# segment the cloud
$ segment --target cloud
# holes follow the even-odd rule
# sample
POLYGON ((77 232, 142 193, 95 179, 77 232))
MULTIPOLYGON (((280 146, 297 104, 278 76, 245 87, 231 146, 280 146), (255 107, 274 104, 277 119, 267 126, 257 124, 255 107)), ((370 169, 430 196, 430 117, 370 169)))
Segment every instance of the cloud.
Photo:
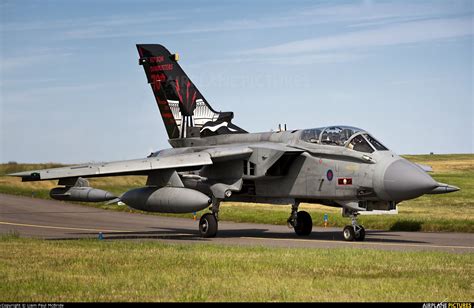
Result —
POLYGON ((179 14, 164 14, 163 12, 155 13, 151 12, 138 15, 123 15, 101 16, 91 16, 72 19, 40 20, 17 22, 3 22, 0 28, 0 33, 5 36, 15 36, 22 32, 34 32, 36 36, 41 36, 47 32, 47 39, 65 40, 84 39, 88 39, 112 37, 134 36, 140 33, 137 29, 146 29, 151 28, 158 23, 166 23, 180 18, 179 14))
POLYGON ((435 19, 400 23, 379 28, 352 32, 347 33, 302 40, 244 51, 243 54, 252 55, 282 55, 302 53, 306 53, 325 52, 337 50, 342 50, 365 49, 373 47, 379 47, 404 44, 417 43, 463 37, 472 35, 474 31, 472 25, 473 21, 472 17, 461 17, 457 18, 435 19))
POLYGON ((472 7, 469 7, 469 1, 458 1, 449 2, 441 1, 432 1, 428 2, 424 1, 402 2, 403 1, 387 2, 363 1, 358 3, 329 5, 318 5, 312 8, 306 10, 300 15, 307 16, 328 22, 360 23, 377 22, 396 20, 401 21, 409 19, 416 19, 429 18, 454 15, 462 13, 472 12, 472 7))
POLYGON ((2 95, 4 100, 3 105, 6 107, 19 106, 23 105, 30 106, 36 104, 40 104, 44 106, 62 105, 65 102, 58 100, 51 100, 51 96, 58 97, 73 97, 78 95, 76 94, 87 93, 96 90, 104 89, 107 85, 111 85, 107 83, 96 83, 92 84, 81 84, 55 85, 51 86, 45 85, 38 87, 25 88, 20 90, 10 90, 2 95))
POLYGON ((144 13, 140 15, 122 15, 100 16, 91 16, 72 19, 41 20, 17 22, 4 22, 0 30, 4 32, 15 32, 45 30, 68 29, 102 27, 121 27, 135 25, 139 25, 151 23, 155 23, 158 21, 174 20, 178 18, 171 14, 165 15, 161 13, 144 13))
POLYGON ((281 65, 285 66, 290 65, 306 65, 328 63, 344 63, 358 60, 367 56, 366 54, 360 53, 356 54, 352 53, 338 52, 333 53, 301 54, 296 57, 278 56, 255 57, 232 55, 225 58, 212 59, 188 65, 191 67, 203 68, 212 65, 222 66, 231 65, 236 65, 254 63, 266 63, 274 65, 281 65))
POLYGON ((168 34, 183 34, 255 30, 275 29, 280 28, 302 27, 314 25, 333 24, 349 24, 348 27, 365 27, 370 26, 404 22, 422 19, 453 15, 472 12, 472 8, 466 10, 464 5, 465 1, 454 1, 450 3, 441 2, 437 4, 420 2, 416 3, 373 3, 370 1, 365 1, 361 3, 349 4, 326 4, 318 5, 296 10, 291 10, 280 15, 266 16, 263 13, 262 17, 222 20, 217 27, 215 23, 207 25, 194 25, 187 27, 175 29, 172 31, 153 31, 145 33, 145 35, 168 34))
POLYGON ((362 27, 437 17, 438 16, 448 16, 473 10, 467 6, 465 1, 437 2, 426 2, 400 3, 364 1, 360 3, 340 4, 321 4, 285 11, 269 13, 265 11, 251 18, 252 14, 230 19, 218 15, 226 16, 226 6, 222 5, 208 9, 212 9, 217 17, 212 19, 204 18, 206 10, 201 9, 198 14, 199 18, 190 18, 189 14, 196 17, 196 9, 186 9, 166 12, 160 11, 152 11, 138 15, 130 15, 96 16, 74 19, 3 23, 1 31, 5 32, 50 30, 49 33, 54 32, 53 38, 65 40, 111 38, 126 37, 141 37, 163 35, 190 34, 199 34, 221 32, 259 30, 299 27, 328 24, 343 24, 349 27, 362 27), (185 22, 171 23, 176 20, 185 22))
POLYGON ((73 50, 69 48, 60 49, 58 48, 38 48, 33 50, 29 53, 25 52, 25 56, 15 56, 7 57, 2 54, 2 60, 0 63, 0 71, 5 74, 12 71, 20 69, 26 67, 38 64, 49 63, 53 61, 53 60, 64 59, 73 55, 73 50))

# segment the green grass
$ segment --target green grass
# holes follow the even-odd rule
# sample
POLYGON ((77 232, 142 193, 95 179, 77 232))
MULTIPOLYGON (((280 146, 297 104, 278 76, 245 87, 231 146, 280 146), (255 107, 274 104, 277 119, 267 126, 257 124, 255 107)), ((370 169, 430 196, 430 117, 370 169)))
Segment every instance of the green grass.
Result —
MULTIPOLYGON (((437 181, 447 183, 460 187, 461 191, 449 194, 439 195, 427 195, 416 199, 403 202, 398 206, 399 215, 369 216, 361 216, 360 221, 366 228, 373 229, 407 231, 438 231, 469 232, 474 233, 474 154, 455 154, 453 155, 412 155, 404 157, 412 161, 432 166, 435 172, 431 174, 437 181)), ((249 204, 229 202, 224 202, 221 207, 220 219, 229 221, 274 224, 285 224, 289 215, 290 207, 261 204, 249 204)), ((42 198, 49 198, 49 190, 57 185, 55 181, 32 182, 22 183, 19 179, 5 176, 5 174, 27 170, 47 168, 57 166, 53 164, 1 164, 0 169, 0 193, 14 194, 42 198)), ((132 188, 144 186, 146 181, 145 177, 124 176, 126 177, 117 177, 90 179, 91 186, 110 191, 118 195, 132 188)), ((342 227, 348 223, 348 219, 341 216, 340 209, 316 205, 302 204, 301 208, 311 213, 315 226, 322 226, 324 213, 329 215, 329 226, 342 227)), ((125 206, 94 204, 87 205, 113 210, 124 211, 131 211, 125 206)), ((191 213, 187 214, 180 217, 192 217, 191 213)))
POLYGON ((414 301, 421 302, 472 301, 474 297, 474 263, 473 254, 456 254, 436 252, 401 252, 360 249, 296 249, 228 246, 201 244, 192 245, 170 244, 149 241, 137 242, 106 240, 43 241, 32 239, 19 239, 14 236, 2 236, 0 240, 0 301, 60 302, 65 301, 414 301))

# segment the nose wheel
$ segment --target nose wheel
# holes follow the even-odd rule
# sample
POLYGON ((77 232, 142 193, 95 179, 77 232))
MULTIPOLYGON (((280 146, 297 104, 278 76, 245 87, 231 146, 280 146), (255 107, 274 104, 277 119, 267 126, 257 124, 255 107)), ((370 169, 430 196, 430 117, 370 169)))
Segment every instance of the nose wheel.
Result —
POLYGON ((345 226, 343 230, 343 236, 346 241, 363 241, 365 238, 365 228, 362 226, 358 224, 357 219, 358 213, 353 213, 352 215, 351 213, 351 218, 352 224, 350 225, 345 226))

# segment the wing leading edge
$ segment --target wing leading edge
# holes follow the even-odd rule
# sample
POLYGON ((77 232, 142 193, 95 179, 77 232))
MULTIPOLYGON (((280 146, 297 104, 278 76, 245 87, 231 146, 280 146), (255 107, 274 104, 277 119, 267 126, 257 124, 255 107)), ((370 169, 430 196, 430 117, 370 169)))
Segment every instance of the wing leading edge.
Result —
POLYGON ((161 170, 174 170, 181 171, 198 168, 218 162, 240 159, 250 156, 254 151, 247 147, 227 147, 225 148, 216 148, 203 150, 198 152, 184 153, 166 153, 166 155, 162 155, 140 159, 100 163, 96 163, 77 165, 66 167, 37 170, 8 174, 11 176, 21 177, 23 181, 33 181, 52 180, 68 178, 76 178, 80 177, 84 178, 109 176, 132 175, 147 175, 153 172, 161 170))
POLYGON ((167 169, 182 169, 203 166, 212 164, 211 155, 205 152, 200 152, 196 153, 188 153, 165 157, 155 157, 140 159, 103 163, 85 164, 66 167, 29 171, 10 174, 10 176, 22 177, 22 181, 31 181, 52 180, 66 178, 85 177, 83 178, 92 177, 126 175, 140 175, 147 174, 152 171, 167 169))

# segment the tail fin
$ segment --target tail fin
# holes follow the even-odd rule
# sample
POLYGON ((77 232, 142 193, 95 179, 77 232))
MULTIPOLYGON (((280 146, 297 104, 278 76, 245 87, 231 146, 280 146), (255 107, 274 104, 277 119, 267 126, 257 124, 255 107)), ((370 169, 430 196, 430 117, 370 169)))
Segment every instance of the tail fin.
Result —
POLYGON ((239 133, 247 133, 246 131, 231 123, 233 116, 233 112, 219 112, 215 111, 184 72, 177 62, 178 58, 177 54, 171 54, 164 46, 156 44, 138 44, 137 48, 140 56, 139 63, 144 68, 148 82, 151 86, 168 134, 170 139, 193 137, 203 137, 215 135, 239 133))

